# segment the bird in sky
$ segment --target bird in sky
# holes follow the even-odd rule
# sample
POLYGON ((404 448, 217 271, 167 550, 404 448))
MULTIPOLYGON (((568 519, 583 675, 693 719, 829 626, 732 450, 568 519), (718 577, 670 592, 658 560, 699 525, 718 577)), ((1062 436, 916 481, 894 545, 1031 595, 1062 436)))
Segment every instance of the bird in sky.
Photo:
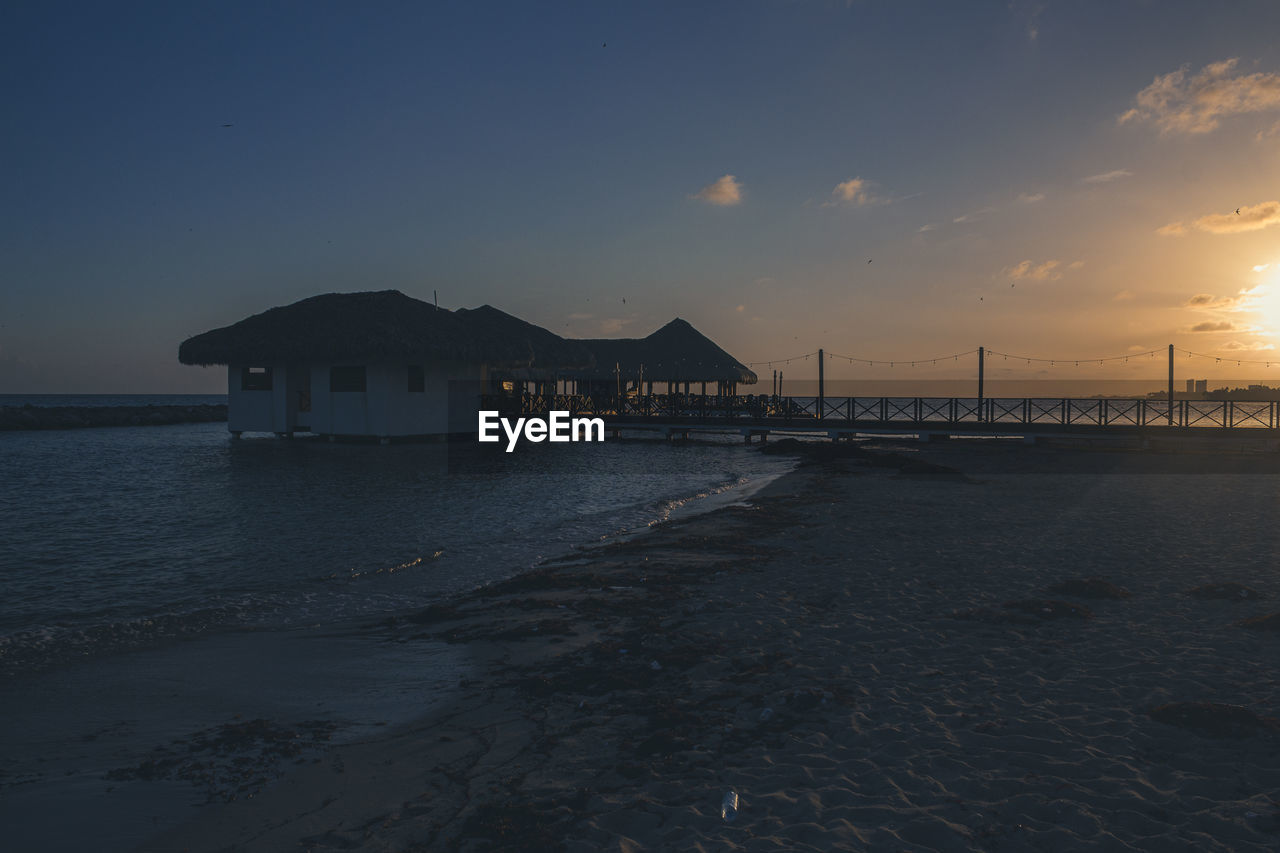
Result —
POLYGON ((234 125, 229 123, 227 124, 223 124, 222 127, 225 128, 229 128, 234 126, 234 125))
POLYGON ((867 262, 869 264, 873 263, 872 262, 872 259, 868 259, 867 262))
POLYGON ((1236 214, 1239 215, 1240 215, 1240 210, 1239 206, 1236 210, 1236 214))

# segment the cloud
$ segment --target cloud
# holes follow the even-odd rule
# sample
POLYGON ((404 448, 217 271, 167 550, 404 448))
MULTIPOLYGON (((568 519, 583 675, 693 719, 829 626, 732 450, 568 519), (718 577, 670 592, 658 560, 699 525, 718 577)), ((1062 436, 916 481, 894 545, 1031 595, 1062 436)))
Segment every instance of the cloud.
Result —
POLYGON ((1191 326, 1188 331, 1195 333, 1232 331, 1237 329, 1234 323, 1227 321, 1204 321, 1191 326))
POLYGON ((1032 194, 1022 193, 1018 195, 1016 201, 1019 203, 1029 204, 1038 202, 1044 200, 1046 197, 1044 193, 1038 193, 1032 194))
POLYGON ((566 317, 571 321, 582 321, 592 319, 594 315, 589 313, 572 313, 566 317))
POLYGON ((872 183, 860 177, 856 177, 837 184, 832 193, 834 200, 827 203, 823 206, 832 206, 836 204, 845 203, 859 205, 887 202, 888 201, 872 194, 869 189, 872 183))
POLYGON ((609 318, 602 320, 599 324, 599 329, 601 334, 608 335, 615 335, 622 331, 625 326, 633 322, 633 318, 609 318))
POLYGON ((732 206, 740 203, 742 199, 742 186, 734 175, 726 174, 702 189, 691 197, 719 206, 732 206))
POLYGON ((736 306, 736 311, 740 313, 745 311, 745 306, 740 304, 736 306))
POLYGON ((1038 19, 1045 9, 1045 4, 1039 0, 1028 0, 1024 2, 1017 0, 1010 0, 1008 7, 1010 11, 1024 28, 1028 42, 1034 44, 1038 41, 1039 31, 1038 19))
POLYGON ((1082 268, 1085 264, 1085 262, 1081 260, 1071 262, 1068 266, 1068 269, 1078 269, 1082 268))
POLYGON ((1125 301, 1131 301, 1135 298, 1135 294, 1128 290, 1123 290, 1118 292, 1112 297, 1112 301, 1122 302, 1125 301))
POLYGON ((1194 225, 1201 230, 1216 234, 1238 233, 1258 230, 1274 225, 1280 224, 1280 201, 1270 201, 1249 207, 1240 207, 1239 213, 1213 214, 1207 215, 1195 221, 1194 225))
POLYGON ((1255 272, 1262 272, 1270 267, 1270 263, 1264 263, 1266 264, 1255 265, 1251 268, 1255 272))
POLYGON ((923 233, 935 230, 936 228, 936 224, 931 223, 921 226, 917 231, 917 233, 923 233))
POLYGON ((1126 169, 1118 169, 1107 172, 1093 175, 1081 179, 1083 183, 1095 184, 1111 182, 1122 178, 1132 176, 1132 172, 1126 169))
POLYGON ((1024 260, 1016 265, 1003 269, 1003 275, 1010 280, 1055 280, 1061 278, 1061 272, 1057 269, 1060 265, 1059 260, 1048 260, 1038 265, 1030 260, 1024 260))
POLYGON ((1134 106, 1118 117, 1118 123, 1153 122, 1163 134, 1183 133, 1194 134, 1208 133, 1216 129, 1222 118, 1234 115, 1280 110, 1280 75, 1262 72, 1231 76, 1238 62, 1237 57, 1209 64, 1195 75, 1189 75, 1189 67, 1185 65, 1177 70, 1154 78, 1153 82, 1134 97, 1134 106))
POLYGON ((1181 236, 1186 233, 1186 229, 1181 221, 1168 224, 1156 229, 1156 233, 1161 236, 1181 236))
POLYGON ((1263 131, 1258 131, 1254 139, 1259 142, 1263 141, 1264 139, 1280 135, 1280 121, 1277 121, 1269 128, 1263 131))
POLYGON ((1221 345, 1220 349, 1226 351, 1260 351, 1275 350, 1274 344, 1262 341, 1258 341, 1242 342, 1233 340, 1221 345))
POLYGON ((1211 294, 1203 293, 1195 294, 1185 303, 1184 307, 1208 310, 1235 309, 1239 307, 1245 296, 1249 295, 1249 291, 1241 291, 1242 296, 1226 297, 1218 297, 1211 294))
POLYGON ((971 222, 980 219, 996 210, 992 207, 985 207, 956 217, 951 221, 955 224, 961 224, 971 222))

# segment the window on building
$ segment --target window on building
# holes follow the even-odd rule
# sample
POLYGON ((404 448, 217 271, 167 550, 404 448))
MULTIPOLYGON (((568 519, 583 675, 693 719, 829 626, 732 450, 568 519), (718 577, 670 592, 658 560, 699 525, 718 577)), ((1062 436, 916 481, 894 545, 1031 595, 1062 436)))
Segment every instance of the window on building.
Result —
POLYGON ((330 368, 330 392, 366 392, 366 368, 362 366, 335 366, 330 368))
POLYGON ((420 393, 425 391, 425 385, 424 368, 420 365, 407 365, 407 391, 411 393, 420 393))
POLYGON ((272 391, 272 372, 270 368, 264 367, 242 367, 241 389, 245 391, 272 391))

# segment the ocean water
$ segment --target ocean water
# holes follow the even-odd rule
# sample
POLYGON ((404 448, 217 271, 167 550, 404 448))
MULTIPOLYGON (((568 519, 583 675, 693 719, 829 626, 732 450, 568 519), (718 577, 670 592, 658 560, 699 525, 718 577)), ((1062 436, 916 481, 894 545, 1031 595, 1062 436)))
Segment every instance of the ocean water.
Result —
POLYGON ((38 407, 80 406, 87 407, 166 405, 226 405, 227 399, 226 394, 152 395, 69 394, 42 394, 8 395, 0 394, 0 407, 20 407, 26 405, 38 407))
POLYGON ((470 447, 435 443, 382 446, 299 440, 230 440, 223 424, 0 434, 0 498, 5 536, 0 537, 0 578, 6 606, 0 613, 0 672, 17 673, 220 628, 297 626, 415 608, 525 569, 542 558, 660 521, 677 507, 772 477, 791 464, 730 442, 675 446, 653 441, 574 445, 523 445, 516 454, 470 454, 470 447))
POLYGON ((382 641, 368 626, 526 569, 541 560, 645 528, 670 516, 729 502, 790 468, 793 463, 743 446, 737 437, 686 444, 629 439, 592 445, 524 445, 514 454, 483 452, 470 443, 349 444, 267 438, 232 441, 221 423, 0 434, 0 743, 9 764, 0 772, 0 818, 22 839, 24 829, 46 849, 127 849, 203 800, 207 793, 183 784, 113 783, 110 775, 173 740, 234 719, 337 720, 340 738, 415 718, 444 700, 468 665, 464 648, 406 649, 382 641), (83 817, 76 829, 59 824, 55 815, 71 803, 83 817))

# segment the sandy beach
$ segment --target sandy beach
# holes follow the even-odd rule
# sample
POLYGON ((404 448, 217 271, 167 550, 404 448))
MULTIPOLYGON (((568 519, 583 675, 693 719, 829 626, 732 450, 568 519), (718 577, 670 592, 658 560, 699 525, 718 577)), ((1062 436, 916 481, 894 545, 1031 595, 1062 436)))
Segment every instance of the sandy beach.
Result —
POLYGON ((743 505, 667 523, 633 540, 602 546, 376 629, 391 643, 458 643, 476 664, 451 708, 406 727, 333 749, 246 799, 204 807, 187 823, 144 846, 147 851, 709 850, 1275 850, 1280 838, 1280 637, 1265 616, 1278 611, 1273 507, 1239 495, 1232 478, 1197 476, 1235 472, 1265 492, 1277 463, 1265 456, 1218 457, 1037 449, 997 442, 822 449, 743 505), (732 789, 740 798, 736 820, 721 819, 721 799, 732 789), (1200 528, 1208 506, 1217 509, 1213 528, 1200 528))

